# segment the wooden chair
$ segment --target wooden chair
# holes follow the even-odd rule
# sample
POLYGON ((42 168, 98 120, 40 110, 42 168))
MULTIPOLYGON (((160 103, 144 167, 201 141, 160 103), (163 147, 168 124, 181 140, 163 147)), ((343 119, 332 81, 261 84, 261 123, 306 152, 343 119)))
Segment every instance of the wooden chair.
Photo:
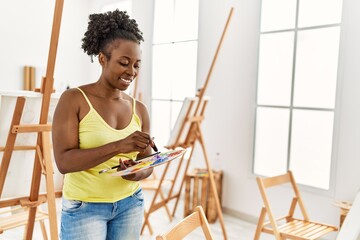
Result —
POLYGON ((192 232, 199 227, 201 227, 203 231, 206 240, 212 240, 214 239, 211 233, 209 225, 203 210, 201 206, 197 206, 192 214, 191 214, 182 220, 168 231, 167 233, 156 236, 156 240, 180 240, 187 236, 192 232))
POLYGON ((356 196, 354 201, 344 221, 342 226, 336 239, 339 240, 360 240, 360 191, 359 191, 356 196))
POLYGON ((337 227, 326 224, 310 221, 302 200, 300 193, 291 171, 289 171, 285 174, 273 177, 263 178, 257 177, 257 181, 264 204, 258 221, 257 228, 255 233, 254 240, 259 240, 261 232, 273 234, 277 240, 289 239, 302 240, 308 240, 317 239, 330 232, 337 231, 337 227), (266 189, 279 185, 288 184, 289 182, 294 192, 294 196, 291 203, 289 212, 286 216, 275 218, 272 212, 266 189), (295 208, 297 204, 299 205, 303 218, 299 219, 294 217, 295 208), (270 221, 264 222, 266 215, 270 221))

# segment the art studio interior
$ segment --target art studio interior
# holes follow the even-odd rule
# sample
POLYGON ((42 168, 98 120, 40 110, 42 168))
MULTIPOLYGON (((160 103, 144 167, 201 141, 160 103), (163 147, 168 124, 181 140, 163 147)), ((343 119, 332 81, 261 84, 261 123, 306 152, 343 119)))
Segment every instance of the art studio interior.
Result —
POLYGON ((53 114, 61 95, 70 89, 98 81, 102 70, 97 56, 89 57, 82 48, 82 40, 87 29, 90 14, 116 10, 125 11, 136 21, 144 39, 141 43, 141 64, 138 76, 124 92, 147 107, 150 123, 150 133, 161 153, 183 149, 182 155, 153 168, 153 174, 140 182, 145 194, 145 211, 140 240, 156 239, 182 223, 201 206, 202 225, 192 229, 188 239, 220 239, 239 240, 295 239, 360 240, 360 234, 360 88, 360 1, 356 0, 79 0, 23 0, 13 1, 0 1, 1 58, 0 63, 0 201, 0 239, 59 239, 63 176, 58 170, 53 156, 51 134, 53 114), (21 220, 10 217, 20 212, 21 220))

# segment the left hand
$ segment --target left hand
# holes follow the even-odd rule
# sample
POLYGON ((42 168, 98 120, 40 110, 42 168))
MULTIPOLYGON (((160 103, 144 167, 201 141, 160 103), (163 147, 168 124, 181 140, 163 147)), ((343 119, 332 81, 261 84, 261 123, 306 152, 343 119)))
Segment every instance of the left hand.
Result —
MULTIPOLYGON (((124 179, 131 181, 138 181, 143 179, 151 175, 147 172, 151 171, 150 173, 152 172, 152 169, 146 169, 148 170, 139 171, 135 173, 123 176, 121 177, 124 179)), ((117 169, 118 171, 127 169, 127 168, 135 165, 139 163, 131 159, 125 160, 120 159, 119 161, 120 163, 120 167, 117 169)))

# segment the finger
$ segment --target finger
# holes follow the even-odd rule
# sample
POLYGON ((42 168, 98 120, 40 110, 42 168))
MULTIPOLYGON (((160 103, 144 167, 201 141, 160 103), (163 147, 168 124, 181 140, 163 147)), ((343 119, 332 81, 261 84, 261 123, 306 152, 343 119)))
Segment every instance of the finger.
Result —
POLYGON ((123 160, 122 162, 126 167, 126 168, 130 166, 131 166, 131 160, 123 160))
POLYGON ((134 133, 134 137, 141 139, 151 140, 151 138, 149 134, 145 132, 137 131, 135 132, 134 133))
POLYGON ((137 164, 137 162, 131 159, 130 160, 126 160, 126 162, 124 162, 124 163, 127 168, 133 166, 137 164))
POLYGON ((146 150, 150 143, 149 141, 140 141, 142 142, 138 142, 136 143, 137 147, 141 149, 142 150, 146 150))
POLYGON ((134 166, 135 165, 139 163, 131 159, 129 162, 130 166, 134 166))
POLYGON ((125 170, 127 168, 123 160, 121 158, 119 161, 120 165, 119 163, 120 167, 119 166, 120 170, 125 170))

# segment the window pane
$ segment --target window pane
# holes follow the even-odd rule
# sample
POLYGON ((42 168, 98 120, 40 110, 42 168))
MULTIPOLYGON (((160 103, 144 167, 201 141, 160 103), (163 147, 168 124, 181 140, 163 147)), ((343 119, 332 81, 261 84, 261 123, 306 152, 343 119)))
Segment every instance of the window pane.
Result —
POLYGON ((287 171, 287 160, 289 128, 289 109, 269 108, 258 107, 256 121, 256 126, 254 166, 254 173, 260 175, 269 176, 281 174, 287 171))
POLYGON ((172 74, 168 76, 172 79, 172 98, 175 100, 184 100, 185 97, 191 97, 195 96, 196 84, 197 57, 197 41, 187 42, 177 43, 173 44, 174 54, 170 63, 173 69, 172 74))
POLYGON ((153 46, 153 52, 152 75, 152 97, 158 99, 171 99, 171 84, 172 86, 171 79, 173 74, 173 70, 174 64, 172 63, 172 59, 174 55, 173 52, 172 44, 163 44, 161 45, 157 45, 153 46))
POLYGON ((332 145, 334 112, 330 112, 306 110, 294 110, 293 115, 291 146, 290 169, 292 169, 296 175, 296 178, 299 183, 325 189, 329 189, 330 169, 332 145))
POLYGON ((198 38, 198 22, 199 8, 199 4, 198 0, 177 0, 175 4, 175 27, 174 36, 175 34, 174 41, 194 40, 198 38))
POLYGON ((171 106, 169 101, 160 101, 154 100, 152 101, 151 116, 151 135, 155 138, 156 144, 159 149, 166 145, 170 131, 170 116, 171 106))
POLYGON ((188 42, 157 45, 153 47, 153 64, 152 97, 158 99, 167 99, 184 100, 185 97, 194 96, 196 88, 197 51, 197 41, 188 42))
POLYGON ((319 25, 340 23, 341 21, 342 4, 342 0, 301 0, 299 6, 299 17, 298 26, 301 27, 319 26, 319 25))
POLYGON ((154 15, 154 24, 153 41, 156 45, 156 43, 172 42, 173 36, 173 32, 172 34, 173 27, 174 1, 170 0, 156 0, 155 2, 154 15))
POLYGON ((339 41, 340 31, 339 27, 330 27, 332 28, 312 29, 314 30, 299 31, 298 36, 298 40, 296 60, 295 80, 294 103, 295 106, 321 108, 334 108, 335 100, 337 73, 338 61, 339 41))
POLYGON ((290 29, 295 27, 296 12, 296 0, 262 0, 261 17, 261 32, 268 31, 281 30, 286 29, 290 29))
POLYGON ((293 56, 294 32, 285 32, 283 33, 265 34, 261 35, 260 44, 260 48, 258 80, 258 104, 285 106, 289 106, 291 98, 292 69, 293 63, 293 56))

